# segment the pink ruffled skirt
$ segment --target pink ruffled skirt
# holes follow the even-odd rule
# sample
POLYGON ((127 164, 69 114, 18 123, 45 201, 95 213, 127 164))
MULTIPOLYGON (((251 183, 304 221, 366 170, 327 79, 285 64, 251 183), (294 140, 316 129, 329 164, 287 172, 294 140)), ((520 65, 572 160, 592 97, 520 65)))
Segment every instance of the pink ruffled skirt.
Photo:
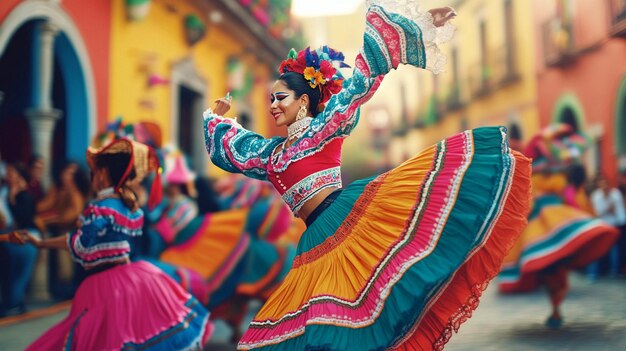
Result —
POLYGON ((47 331, 28 347, 28 350, 201 350, 212 333, 212 325, 209 321, 209 314, 200 303, 174 281, 152 264, 141 261, 114 267, 92 275, 85 279, 76 292, 69 315, 62 321, 47 331))

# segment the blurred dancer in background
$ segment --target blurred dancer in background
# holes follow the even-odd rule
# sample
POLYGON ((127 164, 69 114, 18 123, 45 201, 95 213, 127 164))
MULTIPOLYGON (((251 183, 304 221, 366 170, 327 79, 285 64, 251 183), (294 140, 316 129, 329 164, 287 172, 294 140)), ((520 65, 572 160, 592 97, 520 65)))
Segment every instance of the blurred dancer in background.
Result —
POLYGON ((569 290, 568 276, 570 271, 582 268, 605 254, 617 239, 617 232, 614 227, 595 217, 587 210, 589 202, 584 192, 585 172, 580 163, 584 151, 588 144, 587 138, 580 134, 574 133, 567 124, 550 125, 531 140, 525 151, 526 155, 533 158, 533 206, 528 218, 529 222, 510 254, 505 258, 499 278, 499 288, 502 293, 531 292, 540 286, 546 287, 552 307, 552 310, 545 324, 551 328, 558 328, 564 323, 560 307, 569 290))
POLYGON ((212 326, 208 319, 208 313, 199 302, 156 267, 146 262, 129 262, 131 247, 127 238, 141 235, 143 218, 132 183, 141 181, 149 172, 157 169, 158 162, 148 146, 125 139, 116 139, 110 144, 98 149, 88 149, 87 160, 92 172, 92 186, 98 197, 86 207, 81 218, 81 226, 69 234, 54 238, 42 240, 20 233, 12 233, 14 241, 30 242, 40 248, 69 250, 75 260, 85 267, 89 275, 81 284, 73 300, 69 315, 30 345, 26 350, 50 350, 54 349, 95 350, 142 349, 167 350, 201 349, 211 334, 212 326))

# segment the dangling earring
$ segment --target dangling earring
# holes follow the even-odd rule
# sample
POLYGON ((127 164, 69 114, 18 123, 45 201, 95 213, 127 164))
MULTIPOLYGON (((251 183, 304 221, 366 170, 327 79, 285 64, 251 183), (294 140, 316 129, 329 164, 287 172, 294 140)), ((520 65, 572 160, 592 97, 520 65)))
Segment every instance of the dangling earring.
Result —
POLYGON ((301 105, 296 117, 296 120, 288 126, 288 136, 283 144, 283 148, 285 147, 285 143, 289 140, 300 138, 308 128, 313 118, 306 115, 307 111, 305 105, 301 105))
POLYGON ((307 113, 305 105, 301 105, 296 117, 296 121, 303 119, 305 116, 306 118, 306 113, 307 113))

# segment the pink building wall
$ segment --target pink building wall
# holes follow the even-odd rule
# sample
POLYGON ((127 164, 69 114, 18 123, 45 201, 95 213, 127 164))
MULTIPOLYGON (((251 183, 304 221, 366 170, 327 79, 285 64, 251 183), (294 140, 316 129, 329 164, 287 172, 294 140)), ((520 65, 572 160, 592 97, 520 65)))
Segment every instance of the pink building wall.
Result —
POLYGON ((565 95, 574 95, 582 110, 582 128, 589 133, 591 126, 601 126, 602 133, 599 145, 601 172, 614 180, 617 172, 615 127, 616 109, 619 88, 626 77, 626 39, 610 35, 610 18, 608 1, 587 0, 571 1, 574 44, 573 58, 569 63, 550 67, 546 66, 542 26, 545 21, 556 15, 556 1, 534 0, 535 20, 534 24, 537 47, 535 58, 538 78, 538 105, 541 127, 552 123, 557 106, 565 95))

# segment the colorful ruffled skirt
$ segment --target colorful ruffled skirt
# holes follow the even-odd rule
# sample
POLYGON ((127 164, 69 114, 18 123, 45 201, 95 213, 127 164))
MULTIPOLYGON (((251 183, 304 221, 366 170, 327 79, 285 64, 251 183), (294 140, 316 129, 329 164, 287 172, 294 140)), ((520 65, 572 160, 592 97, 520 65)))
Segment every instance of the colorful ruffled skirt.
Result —
MULTIPOLYGON (((160 260, 177 268, 176 275, 178 281, 206 305, 211 299, 210 295, 214 294, 216 290, 225 287, 225 282, 235 271, 239 263, 245 256, 250 244, 250 238, 245 229, 245 225, 248 214, 248 209, 235 210, 213 213, 196 218, 180 231, 171 245, 161 253, 160 260)), ((158 264, 160 268, 164 268, 162 264, 158 264)))
POLYGON ((137 262, 113 267, 88 277, 82 282, 75 295, 69 315, 65 319, 45 333, 29 346, 27 350, 197 350, 202 350, 212 331, 212 325, 209 321, 209 314, 199 302, 156 267, 146 262, 137 262))
MULTIPOLYGON (((275 215, 274 207, 260 200, 250 208, 237 209, 208 214, 193 220, 177 234, 173 243, 161 253, 159 260, 149 260, 174 279, 211 310, 236 294, 257 298, 266 298, 282 281, 286 275, 295 255, 295 246, 288 244, 270 242, 257 237, 266 228, 277 228, 276 223, 283 222, 280 216, 275 215)), ((289 229, 281 225, 286 233, 289 229)))
POLYGON ((269 182, 246 177, 240 174, 232 174, 224 179, 220 199, 222 208, 231 210, 235 209, 248 208, 249 212, 246 229, 253 237, 270 242, 297 243, 299 237, 305 229, 302 222, 294 217, 289 207, 282 199, 280 195, 269 182))
POLYGON ((282 350, 325 350, 440 349, 478 305, 478 300, 488 283, 499 271, 501 262, 515 242, 525 225, 530 201, 530 161, 509 149, 504 128, 487 127, 461 133, 432 146, 396 168, 377 177, 356 181, 345 189, 302 235, 292 267, 283 283, 271 296, 253 320, 239 343, 239 349, 282 350))
POLYGON ((618 230, 603 221, 573 207, 564 204, 559 196, 551 194, 536 197, 533 207, 528 219, 528 225, 521 235, 520 239, 504 261, 502 270, 498 278, 500 291, 506 293, 524 292, 536 289, 540 284, 540 275, 542 271, 554 269, 558 264, 568 269, 577 269, 582 268, 606 254, 619 236, 618 230))

